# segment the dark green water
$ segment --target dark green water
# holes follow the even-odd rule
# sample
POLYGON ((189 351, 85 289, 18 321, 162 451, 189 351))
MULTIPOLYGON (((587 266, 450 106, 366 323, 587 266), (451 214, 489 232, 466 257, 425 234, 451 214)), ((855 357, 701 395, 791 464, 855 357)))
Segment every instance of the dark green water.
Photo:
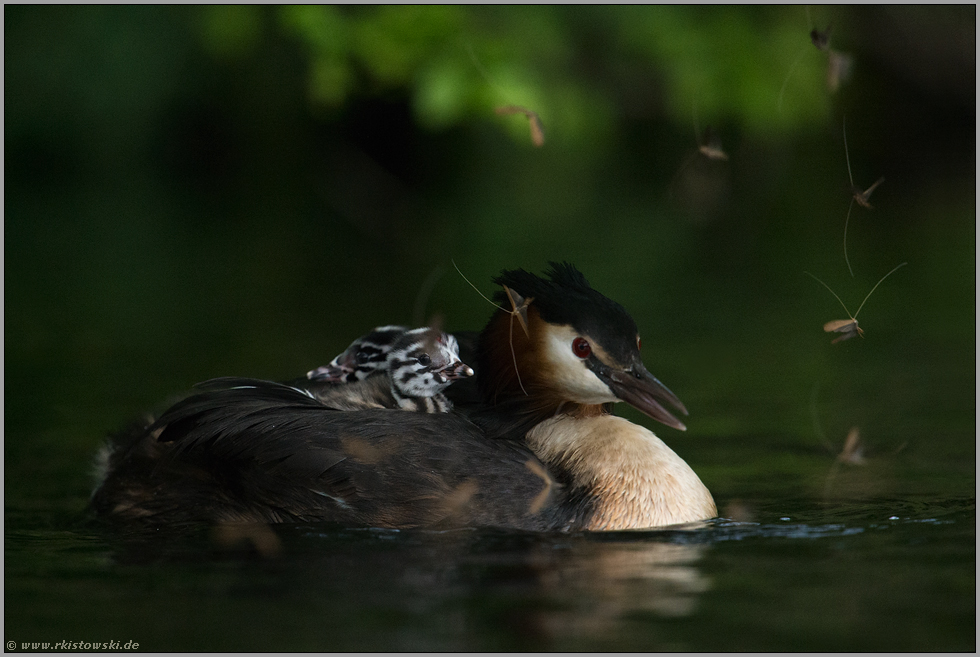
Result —
MULTIPOLYGON (((19 466, 7 479, 5 545, 6 641, 136 641, 147 650, 766 650, 843 651, 972 650, 975 645, 976 531, 971 393, 948 399, 955 382, 929 380, 927 363, 902 360, 901 370, 916 385, 882 382, 881 368, 856 378, 793 391, 791 378, 748 377, 723 399, 708 391, 686 396, 693 412, 688 433, 657 430, 701 474, 726 518, 689 531, 644 531, 601 534, 539 535, 488 530, 444 532, 370 530, 325 526, 285 526, 274 529, 282 544, 277 557, 264 559, 249 550, 224 546, 211 533, 128 535, 106 530, 85 518, 89 449, 51 449, 50 441, 79 429, 64 421, 16 452, 8 431, 8 467, 19 466), (847 427, 861 419, 866 461, 862 466, 835 463, 847 427)), ((960 387, 970 393, 970 372, 960 371, 960 387)), ((80 411, 69 404, 60 413, 80 411)))
MULTIPOLYGON (((5 642, 136 641, 142 650, 619 650, 974 651, 976 646, 976 293, 975 40, 959 60, 947 9, 834 9, 835 35, 860 63, 848 85, 799 122, 768 131, 747 125, 736 110, 715 116, 731 160, 681 167, 693 150, 692 125, 664 111, 661 70, 602 31, 604 23, 544 11, 528 29, 571 29, 576 78, 607 99, 612 118, 604 129, 568 137, 569 116, 553 111, 547 147, 535 151, 480 115, 443 130, 420 128, 406 90, 365 86, 343 109, 318 114, 305 101, 307 59, 270 26, 253 58, 217 62, 200 51, 198 15, 178 9, 5 9, 6 60, 4 306, 5 642), (700 474, 725 518, 695 529, 580 535, 533 535, 499 531, 399 532, 324 526, 278 526, 279 556, 268 559, 200 533, 131 535, 105 530, 87 515, 92 459, 107 433, 213 376, 236 375, 285 380, 323 364, 371 326, 442 319, 449 330, 480 328, 492 310, 454 271, 452 261, 484 292, 504 267, 541 271, 551 258, 575 262, 597 289, 630 309, 642 333, 646 364, 691 410, 686 434, 654 425, 627 407, 618 412, 653 429, 700 474), (840 124, 846 112, 854 178, 869 183, 883 173, 873 212, 854 207, 847 241, 854 278, 843 263, 842 234, 849 198, 840 124), (828 282, 853 312, 878 279, 901 261, 910 263, 881 284, 859 315, 865 337, 833 345, 822 324, 846 316, 837 301, 804 270, 828 282), (836 461, 851 427, 858 427, 864 451, 860 465, 836 461)), ((716 21, 691 14, 678 41, 701 53, 702 30, 729 28, 737 42, 771 43, 749 29, 768 19, 805 22, 796 8, 749 11, 716 21)), ((774 103, 793 56, 778 57, 779 69, 740 102, 774 103)), ((744 56, 745 86, 773 59, 744 56)))
MULTIPOLYGON (((146 650, 294 651, 301 650, 588 650, 806 651, 971 650, 975 640, 975 498, 901 495, 861 499, 815 500, 792 497, 751 506, 755 521, 717 521, 694 531, 651 531, 543 536, 484 530, 439 533, 296 526, 277 528, 283 550, 278 558, 264 560, 246 553, 219 549, 206 536, 110 536, 92 529, 36 527, 38 514, 9 520, 6 538, 7 641, 136 641, 146 650)), ((72 526, 70 515, 49 512, 48 520, 72 526)), ((784 486, 769 486, 772 497, 787 498, 784 486)))

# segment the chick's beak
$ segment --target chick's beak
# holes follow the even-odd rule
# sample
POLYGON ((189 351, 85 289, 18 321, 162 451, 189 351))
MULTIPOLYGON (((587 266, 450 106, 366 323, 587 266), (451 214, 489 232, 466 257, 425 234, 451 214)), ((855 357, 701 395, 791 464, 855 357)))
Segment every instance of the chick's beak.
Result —
POLYGON ((319 367, 307 373, 307 377, 312 380, 336 383, 342 382, 346 380, 348 376, 354 373, 356 369, 356 361, 354 353, 344 352, 333 359, 328 365, 319 367))
POLYGON ((456 361, 442 371, 443 376, 450 380, 457 380, 469 377, 474 374, 474 370, 466 364, 460 361, 456 361))
POLYGON ((681 401, 640 363, 636 363, 628 370, 617 369, 605 366, 594 369, 597 376, 607 384, 616 396, 650 417, 670 427, 681 430, 686 430, 686 426, 664 408, 663 403, 667 403, 685 415, 689 413, 681 401))
POLYGON ((341 367, 325 366, 321 366, 307 373, 308 379, 317 381, 334 382, 343 382, 349 375, 353 373, 353 370, 341 367))

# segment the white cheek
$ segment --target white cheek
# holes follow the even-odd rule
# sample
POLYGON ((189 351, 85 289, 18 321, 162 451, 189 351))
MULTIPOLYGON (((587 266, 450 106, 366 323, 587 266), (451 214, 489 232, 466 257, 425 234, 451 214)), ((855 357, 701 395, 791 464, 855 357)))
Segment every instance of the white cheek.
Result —
POLYGON ((573 355, 571 344, 577 335, 569 328, 565 330, 551 332, 545 339, 544 346, 545 359, 550 365, 556 377, 556 387, 566 395, 569 401, 586 404, 598 404, 619 401, 607 385, 600 380, 592 371, 587 368, 583 360, 573 355))

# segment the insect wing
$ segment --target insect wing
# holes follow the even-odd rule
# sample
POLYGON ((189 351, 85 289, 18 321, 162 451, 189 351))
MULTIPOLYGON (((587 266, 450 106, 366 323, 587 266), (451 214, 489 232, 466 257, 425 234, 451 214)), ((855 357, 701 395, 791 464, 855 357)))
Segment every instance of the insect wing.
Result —
POLYGON ((839 89, 840 85, 844 83, 850 78, 852 67, 852 58, 848 55, 828 48, 827 85, 830 92, 834 93, 839 89))
POLYGON ((860 438, 860 432, 858 427, 853 427, 848 434, 842 452, 838 455, 837 460, 841 462, 853 465, 861 465, 865 463, 865 459, 863 455, 864 447, 860 438))
POLYGON ((543 146, 545 141, 544 130, 543 125, 537 113, 531 112, 528 116, 530 126, 532 142, 537 147, 543 146))
POLYGON ((857 332, 853 327, 856 326, 856 320, 852 319, 847 319, 845 320, 835 320, 825 323, 823 329, 826 332, 857 332))
POLYGON ((502 116, 518 114, 524 114, 529 121, 532 143, 537 147, 543 146, 545 139, 543 123, 537 113, 524 107, 515 105, 509 105, 495 108, 495 113, 502 116))
POLYGON ((858 325, 856 319, 847 319, 845 320, 835 320, 825 323, 823 328, 825 332, 833 332, 843 334, 832 341, 832 345, 859 335, 863 338, 863 331, 858 325))
POLYGON ((729 159, 728 155, 717 145, 710 145, 704 145, 699 147, 699 152, 707 158, 711 160, 726 161, 729 159))
POLYGON ((495 108, 495 113, 499 115, 528 114, 529 110, 523 107, 514 105, 509 105, 495 108))
POLYGON ((855 199, 859 204, 868 209, 873 209, 873 207, 869 201, 870 197, 873 192, 886 178, 881 177, 866 190, 862 192, 859 190, 855 190, 855 199))
POLYGON ((831 31, 831 26, 829 26, 822 32, 815 28, 811 30, 810 35, 811 41, 816 48, 822 51, 828 51, 831 31))
POLYGON ((502 286, 512 306, 512 314, 516 315, 526 335, 530 338, 528 323, 527 309, 533 298, 526 299, 514 290, 506 286, 502 286))
POLYGON ((723 150, 720 139, 712 130, 710 124, 705 131, 705 139, 703 144, 699 145, 699 152, 707 158, 713 160, 727 161, 729 159, 727 154, 723 150))

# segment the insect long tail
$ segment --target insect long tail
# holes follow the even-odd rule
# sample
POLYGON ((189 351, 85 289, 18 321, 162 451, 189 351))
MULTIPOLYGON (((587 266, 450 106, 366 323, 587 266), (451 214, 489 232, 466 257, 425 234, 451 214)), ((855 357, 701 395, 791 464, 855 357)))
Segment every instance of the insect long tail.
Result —
MULTIPOLYGON (((498 305, 484 295, 459 269, 454 260, 451 261, 454 267, 463 279, 484 299, 496 308, 510 314, 509 339, 512 357, 513 362, 519 385, 526 396, 529 396, 523 385, 520 375, 516 355, 513 344, 513 322, 516 315, 520 320, 519 309, 515 307, 512 311, 508 311, 504 308, 498 305)), ((508 290, 508 295, 513 305, 515 299, 508 290)), ((526 333, 528 329, 523 320, 522 325, 526 333)))
POLYGON ((485 300, 496 308, 505 312, 509 312, 506 309, 500 306, 495 303, 481 292, 461 271, 456 264, 454 260, 450 260, 456 270, 465 281, 485 300))
POLYGON ((463 44, 475 68, 480 75, 497 94, 502 98, 508 98, 508 93, 492 80, 489 73, 478 58, 471 45, 468 42, 463 44))
POLYGON ((783 81, 780 91, 777 98, 777 112, 782 113, 782 108, 783 100, 787 86, 796 68, 805 54, 805 47, 800 50, 800 54, 796 57, 783 81))
POLYGON ((699 147, 701 144, 701 136, 697 112, 697 101, 695 100, 692 104, 692 117, 694 126, 696 142, 699 147))
POLYGON ((810 400, 810 411, 814 430, 822 445, 832 453, 835 451, 827 439, 820 422, 818 412, 818 398, 820 382, 816 381, 811 391, 810 400))
POLYGON ((899 269, 909 263, 903 262, 895 267, 881 278, 871 290, 862 302, 858 309, 853 318, 857 319, 856 318, 863 306, 870 297, 881 283, 892 274, 899 269))
POLYGON ((851 314, 844 303, 841 299, 827 284, 817 277, 808 271, 803 272, 811 277, 826 288, 838 301, 842 306, 850 319, 855 319, 855 315, 851 315, 851 314))
POLYGON ((847 249, 847 235, 849 220, 855 199, 852 196, 845 222, 843 242, 843 246, 845 261, 849 271, 853 279, 854 275, 853 270, 849 261, 847 249))
POLYGON ((511 313, 509 329, 509 336, 510 348, 515 372, 520 387, 525 396, 529 396, 523 385, 520 375, 516 356, 516 352, 513 345, 513 330, 514 314, 511 313))

